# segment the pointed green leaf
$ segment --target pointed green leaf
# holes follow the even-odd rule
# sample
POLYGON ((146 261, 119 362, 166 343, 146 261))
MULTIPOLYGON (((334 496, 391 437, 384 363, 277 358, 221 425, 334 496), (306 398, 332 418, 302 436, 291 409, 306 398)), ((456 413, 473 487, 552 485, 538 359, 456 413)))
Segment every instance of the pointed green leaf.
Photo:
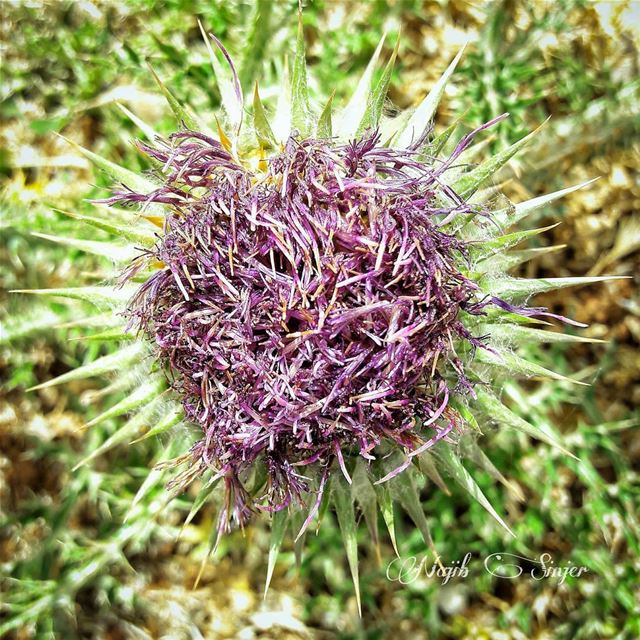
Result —
POLYGON ((562 224, 559 222, 548 226, 540 228, 523 230, 497 236, 489 240, 472 241, 470 244, 473 250, 481 256, 479 260, 484 260, 489 258, 499 252, 503 252, 516 245, 526 240, 541 234, 554 228, 562 224))
POLYGON ((377 548, 379 544, 378 523, 378 507, 375 489, 370 480, 366 465, 362 459, 357 459, 352 479, 352 496, 358 503, 363 514, 369 530, 373 544, 377 548))
POLYGON ((129 262, 136 256, 136 252, 135 248, 129 245, 124 245, 103 241, 85 240, 76 238, 56 236, 42 233, 32 232, 31 235, 56 243, 60 244, 109 259, 117 263, 129 262))
POLYGON ((166 432, 175 427, 184 419, 184 416, 182 408, 177 402, 171 402, 171 410, 167 412, 165 416, 158 421, 154 426, 137 439, 131 442, 132 444, 166 432))
POLYGON ((266 464, 261 462, 253 464, 247 479, 244 483, 245 489, 252 495, 256 495, 264 489, 265 487, 269 476, 266 464))
POLYGON ((479 361, 504 370, 512 375, 527 377, 536 377, 549 378, 560 381, 586 386, 587 384, 570 378, 529 361, 514 353, 502 351, 497 354, 481 348, 476 354, 476 357, 479 361))
POLYGON ((482 260, 481 264, 477 265, 478 270, 484 273, 495 273, 498 271, 506 271, 526 262, 566 248, 566 244, 512 251, 496 254, 486 259, 482 260))
POLYGON ((595 182, 599 178, 595 178, 579 184, 548 194, 543 195, 517 204, 511 215, 505 211, 496 212, 496 221, 503 226, 507 224, 512 225, 519 222, 531 213, 564 196, 581 189, 595 182))
POLYGON ((197 589, 207 564, 210 558, 216 551, 221 538, 222 531, 217 524, 212 521, 208 541, 207 552, 203 557, 198 573, 194 582, 193 589, 197 589))
POLYGON ((395 140, 401 130, 404 130, 411 116, 411 112, 405 110, 391 118, 384 118, 379 124, 379 128, 382 146, 390 148, 395 148, 395 140))
POLYGON ((431 141, 427 143, 421 151, 425 156, 435 157, 439 156, 442 150, 459 124, 460 119, 457 119, 439 134, 433 137, 431 141))
POLYGON ((463 449, 464 455, 470 459, 483 470, 492 478, 503 484, 514 497, 521 502, 525 502, 525 497, 518 485, 507 480, 504 475, 500 472, 478 444, 476 440, 467 439, 464 443, 463 449))
POLYGON ((373 129, 377 128, 382 114, 383 107, 387 94, 400 43, 399 37, 391 57, 385 68, 381 77, 376 86, 368 96, 366 109, 357 130, 357 136, 369 129, 373 129))
MULTIPOLYGON (((483 187, 478 190, 469 198, 468 203, 473 205, 486 204, 492 201, 490 205, 492 210, 497 208, 495 202, 498 198, 506 200, 509 202, 508 210, 511 210, 515 208, 504 195, 504 188, 507 181, 503 181, 483 187)), ((489 230, 490 232, 497 228, 501 228, 491 224, 489 230)), ((479 220, 476 216, 474 220, 479 220)))
POLYGON ((504 231, 504 226, 497 225, 495 212, 491 214, 492 222, 483 221, 480 214, 488 208, 493 211, 497 208, 497 201, 502 201, 506 203, 502 210, 507 212, 513 210, 514 206, 503 194, 503 183, 498 183, 490 186, 481 188, 468 198, 467 202, 472 206, 472 212, 464 215, 457 215, 447 226, 448 232, 459 235, 466 240, 472 241, 496 236, 504 231), (494 200, 488 205, 486 204, 488 199, 494 200))
POLYGON ((509 534, 515 537, 515 535, 493 507, 473 478, 456 455, 448 444, 444 442, 438 442, 431 450, 437 458, 440 464, 464 490, 468 492, 509 534))
POLYGON ((254 90, 253 106, 254 124, 255 130, 259 141, 264 147, 271 148, 275 148, 277 145, 274 134, 268 121, 267 116, 260 98, 258 88, 258 83, 256 82, 254 90))
POLYGON ((179 124, 183 124, 188 129, 196 131, 201 130, 198 123, 188 110, 188 109, 182 106, 162 81, 148 62, 147 65, 151 74, 164 96, 179 124))
POLYGON ((509 312, 494 306, 490 306, 485 308, 483 317, 481 318, 463 312, 466 321, 471 325, 477 325, 486 322, 520 325, 534 324, 538 325, 551 326, 550 322, 537 318, 524 316, 509 312))
POLYGON ((500 424, 517 430, 558 449, 565 454, 574 458, 576 457, 562 445, 560 436, 549 426, 542 428, 537 428, 516 414, 507 407, 491 392, 478 386, 476 390, 477 398, 476 403, 481 408, 488 418, 500 424))
POLYGON ((107 420, 135 410, 147 404, 157 397, 165 390, 166 386, 164 379, 159 376, 152 376, 150 380, 144 382, 128 396, 108 409, 98 416, 86 423, 85 427, 90 427, 103 422, 107 420))
POLYGON ((623 279, 627 279, 629 276, 591 276, 587 277, 577 277, 543 278, 536 279, 516 278, 500 280, 490 283, 489 289, 492 294, 506 299, 517 297, 523 297, 535 294, 547 292, 573 286, 580 286, 605 282, 623 279))
POLYGON ((26 317, 22 314, 19 318, 14 315, 7 318, 2 318, 2 322, 0 322, 0 345, 6 344, 14 340, 20 339, 41 331, 49 331, 60 327, 60 316, 49 309, 39 310, 39 313, 33 317, 26 317))
MULTIPOLYGON (((95 213, 100 219, 108 222, 121 224, 127 226, 141 227, 143 232, 151 230, 154 234, 159 227, 148 218, 153 216, 148 216, 146 212, 142 212, 136 209, 128 208, 128 209, 107 205, 97 202, 93 202, 93 208, 95 213)), ((164 217, 164 212, 159 210, 158 215, 164 217)), ((67 212, 57 209, 63 213, 67 212)))
POLYGON ((328 100, 319 118, 317 126, 316 134, 318 138, 326 139, 331 138, 333 134, 332 119, 332 102, 336 91, 334 90, 328 100))
POLYGON ((424 134, 434 117, 438 105, 441 99, 449 79, 453 73, 464 51, 464 45, 440 78, 433 87, 429 93, 418 106, 414 112, 406 127, 397 139, 394 145, 399 148, 407 148, 424 134))
POLYGON ((268 59, 266 52, 268 44, 275 34, 272 25, 272 10, 275 3, 271 0, 254 0, 253 5, 253 11, 249 19, 248 32, 244 43, 242 61, 239 74, 241 85, 245 90, 250 88, 264 60, 268 59))
POLYGON ((549 331, 518 325, 496 324, 484 324, 481 329, 481 333, 489 333, 492 337, 496 337, 515 345, 519 345, 537 343, 605 343, 606 341, 594 338, 580 336, 554 331, 549 331))
POLYGON ((242 122, 244 105, 238 79, 235 73, 235 70, 225 49, 216 37, 210 33, 207 35, 199 19, 198 24, 207 49, 209 58, 221 96, 222 106, 228 121, 232 128, 234 137, 238 135, 242 122), (218 59, 210 44, 210 39, 222 53, 228 63, 229 71, 225 69, 218 59))
POLYGON ((123 426, 119 428, 103 443, 77 464, 73 467, 73 471, 102 455, 118 445, 129 441, 144 428, 144 426, 154 419, 154 415, 161 407, 162 399, 159 397, 141 409, 141 411, 130 418, 123 426))
POLYGON ((502 150, 475 168, 454 180, 450 185, 455 192, 463 199, 469 198, 483 183, 497 172, 501 168, 517 153, 539 132, 541 127, 538 128, 506 149, 502 150))
POLYGON ((452 495, 449 489, 439 473, 431 455, 427 450, 418 456, 418 464, 420 471, 434 482, 447 496, 452 495))
POLYGON ((84 156, 99 168, 104 171, 115 180, 125 185, 134 191, 145 194, 151 193, 157 189, 157 185, 140 175, 122 167, 86 149, 69 139, 59 136, 69 144, 82 155, 84 156))
POLYGON ((264 599, 266 597, 270 584, 275 566, 277 560, 289 519, 289 515, 286 509, 273 513, 271 524, 271 532, 269 548, 267 573, 264 591, 264 599))
POLYGON ((129 392, 138 386, 141 378, 149 374, 149 367, 147 362, 142 362, 123 371, 108 384, 92 389, 83 392, 83 401, 90 403, 95 403, 101 399, 111 396, 116 393, 129 392))
MULTIPOLYGON (((307 534, 306 530, 302 535, 296 538, 294 542, 294 551, 296 566, 299 571, 302 561, 302 556, 304 548, 304 544, 307 534)), ((307 517, 307 513, 302 510, 295 510, 291 515, 291 523, 293 532, 299 532, 301 529, 307 517)))
POLYGON ((323 520, 329 510, 330 504, 331 503, 329 491, 324 491, 318 512, 317 519, 317 526, 316 531, 319 531, 323 520))
POLYGON ((332 498, 337 517, 353 580, 359 614, 361 615, 361 606, 359 582, 357 547, 357 529, 351 489, 342 479, 340 475, 334 475, 332 479, 332 498))
POLYGON ((105 374, 122 368, 140 359, 145 350, 145 346, 141 343, 137 343, 121 349, 111 354, 106 355, 95 360, 85 365, 77 367, 57 377, 30 388, 28 391, 36 390, 73 381, 84 379, 105 374))
POLYGON ((278 74, 280 81, 280 88, 277 101, 275 114, 272 120, 272 128, 275 136, 278 142, 282 143, 288 139, 291 129, 291 88, 288 63, 288 59, 285 57, 282 63, 282 67, 278 74))
POLYGON ((304 138, 309 134, 309 120, 310 114, 307 81, 304 34, 302 20, 302 13, 298 14, 298 26, 296 44, 296 49, 292 73, 291 90, 292 120, 292 128, 297 129, 304 138))
POLYGON ((69 338, 69 341, 94 342, 126 341, 132 341, 136 340, 136 336, 131 333, 126 332, 121 329, 109 329, 109 330, 87 335, 69 338))
POLYGON ((374 485, 379 506, 381 512, 387 528, 392 545, 397 556, 400 557, 395 532, 394 515, 393 504, 388 484, 382 484, 378 485, 374 485))
POLYGON ((207 481, 200 489, 181 528, 181 533, 190 523, 207 501, 220 481, 220 478, 215 475, 210 478, 207 481))
POLYGON ((109 312, 91 316, 82 317, 72 321, 60 323, 57 328, 71 328, 75 327, 98 328, 113 328, 118 327, 124 330, 125 325, 122 318, 110 312, 109 312))
MULTIPOLYGON (((392 498, 400 503, 403 508, 420 531, 425 543, 437 558, 437 553, 432 539, 430 531, 422 506, 418 490, 414 482, 412 475, 414 470, 413 466, 411 466, 388 481, 392 498)), ((398 455, 394 455, 385 460, 385 470, 390 473, 402 463, 402 456, 398 455)))
POLYGON ((350 138, 355 134, 364 116, 367 107, 368 97, 372 87, 372 82, 373 76, 386 36, 384 33, 362 76, 359 81, 355 91, 341 115, 337 132, 338 136, 344 139, 350 138))
MULTIPOLYGON (((152 468, 148 472, 143 482, 136 493, 124 517, 125 524, 136 512, 136 508, 141 502, 146 497, 150 494, 152 490, 158 486, 166 473, 166 468, 162 467, 161 463, 170 461, 178 454, 182 443, 178 439, 174 439, 169 443, 167 448, 163 451, 152 468)), ((167 493, 165 497, 170 498, 171 494, 167 493)))
POLYGON ((458 412, 458 413, 469 427, 481 434, 481 430, 474 415, 464 401, 460 399, 453 398, 449 400, 449 405, 458 412))
POLYGON ((157 239, 152 230, 143 228, 142 225, 135 225, 131 223, 125 225, 108 219, 77 214, 59 209, 54 209, 59 213, 79 221, 121 237, 132 242, 137 243, 145 247, 149 247, 154 245, 157 239))
POLYGON ((70 382, 103 375, 122 368, 126 365, 140 361, 145 350, 145 346, 141 343, 136 343, 130 346, 124 347, 113 353, 101 357, 87 364, 79 366, 63 374, 38 385, 31 387, 26 391, 33 391, 70 382))
MULTIPOLYGON (((491 134, 485 138, 472 144, 463 151, 456 159, 456 164, 469 165, 481 160, 486 156, 490 154, 489 147, 496 139, 496 134, 491 134)), ((473 195, 477 195, 478 191, 473 195)))
POLYGON ((149 125, 119 102, 116 102, 116 106, 139 128, 147 139, 152 142, 158 137, 158 133, 149 125))
POLYGON ((127 286, 120 288, 105 286, 87 286, 85 287, 63 288, 16 290, 12 290, 11 293, 22 293, 36 295, 53 296, 57 296, 86 301, 91 303, 101 309, 111 309, 122 308, 135 292, 135 288, 127 286))

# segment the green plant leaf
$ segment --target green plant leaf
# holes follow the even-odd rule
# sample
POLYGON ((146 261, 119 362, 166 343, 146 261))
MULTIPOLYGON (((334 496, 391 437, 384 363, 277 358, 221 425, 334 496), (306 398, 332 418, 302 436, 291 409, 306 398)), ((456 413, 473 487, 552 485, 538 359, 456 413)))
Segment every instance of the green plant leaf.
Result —
POLYGON ((455 130, 459 126, 460 118, 458 118, 450 125, 440 133, 434 136, 432 140, 429 142, 421 149, 421 153, 427 156, 436 157, 440 154, 455 130))
POLYGON ((129 263, 136 255, 136 249, 130 245, 118 244, 106 241, 85 240, 76 238, 57 236, 35 232, 31 232, 31 235, 56 243, 64 245, 111 260, 116 263, 129 263))
POLYGON ((462 488, 470 494, 511 536, 515 537, 515 535, 493 507, 480 488, 474 479, 463 465, 461 461, 454 453, 449 445, 443 442, 438 442, 431 450, 438 460, 440 464, 462 488))
POLYGON ((101 375, 123 368, 130 364, 140 360, 146 350, 146 346, 141 343, 136 343, 109 354, 101 357, 87 364, 75 368, 63 374, 38 385, 31 387, 28 391, 38 390, 57 385, 101 375))
POLYGON ((393 504, 388 484, 374 485, 380 510, 386 525, 392 545, 397 556, 400 557, 396 537, 393 504))
POLYGON ((147 225, 143 218, 137 218, 134 223, 126 224, 121 224, 111 219, 82 215, 59 209, 54 209, 58 212, 66 216, 121 237, 131 242, 140 244, 145 247, 150 247, 154 245, 157 239, 155 235, 151 229, 144 229, 147 225))
POLYGON ((39 289, 26 289, 12 290, 11 293, 21 293, 33 295, 52 296, 57 296, 86 301, 91 303, 98 308, 102 310, 106 310, 122 308, 135 292, 135 288, 128 286, 118 288, 106 286, 87 286, 85 287, 61 288, 39 289))
POLYGON ((483 183, 497 172, 501 168, 533 138, 540 131, 541 127, 539 127, 520 140, 488 159, 477 167, 455 179, 449 186, 463 199, 469 198, 483 183))
POLYGON ((317 137, 325 139, 331 138, 333 134, 332 119, 332 102, 335 94, 335 90, 329 98, 323 110, 322 111, 318 121, 316 133, 317 137))
POLYGON ((153 128, 122 104, 116 101, 116 106, 135 124, 149 141, 153 142, 159 135, 153 128))
POLYGON ((525 297, 530 295, 552 291, 568 287, 586 285, 606 282, 628 278, 628 276, 588 276, 586 277, 538 278, 534 279, 518 278, 514 278, 495 281, 489 285, 490 290, 493 295, 508 299, 516 297, 525 297))
POLYGON ((372 84, 373 76, 386 36, 384 33, 359 81, 353 94, 344 110, 341 113, 337 131, 338 136, 344 139, 350 138, 355 135, 367 109, 368 97, 372 89, 372 84))
POLYGON ((253 106, 254 126, 259 141, 264 147, 271 148, 275 148, 277 144, 274 134, 268 121, 267 116, 259 95, 258 84, 256 81, 254 91, 253 106))
POLYGON ((516 204, 514 209, 511 213, 506 211, 496 212, 495 217, 496 221, 503 226, 516 224, 523 220, 526 216, 539 209, 564 196, 581 189, 595 182, 599 178, 594 178, 579 184, 551 193, 547 194, 516 204))
POLYGON ((405 128, 395 140, 394 145, 399 148, 407 148, 424 134, 430 125, 448 82, 464 52, 464 45, 428 94, 417 107, 413 113, 405 128))
POLYGON ((490 333, 491 335, 514 345, 538 343, 605 343, 605 340, 564 333, 556 331, 549 331, 518 325, 494 324, 486 324, 481 326, 480 333, 490 333))
POLYGON ((570 378, 529 361, 518 355, 504 350, 498 353, 494 353, 484 349, 479 349, 476 356, 479 361, 504 370, 512 375, 527 377, 535 377, 550 378, 556 380, 586 386, 590 386, 585 383, 570 378))
POLYGON ((89 454, 73 467, 73 471, 109 451, 119 444, 123 444, 131 439, 143 429, 146 424, 154 420, 154 416, 161 411, 163 399, 162 396, 158 396, 150 403, 146 405, 136 414, 131 417, 125 424, 120 427, 106 440, 99 446, 92 450, 89 454))
POLYGON ((132 444, 165 433, 178 425, 184 418, 184 414, 181 406, 176 402, 171 402, 171 411, 169 411, 150 429, 137 439, 131 442, 132 444))
POLYGON ((432 457, 427 450, 418 456, 418 466, 421 472, 430 479, 442 490, 445 495, 450 496, 451 492, 442 478, 432 457))
POLYGON ((542 428, 538 428, 528 422, 523 418, 517 415, 502 403, 498 397, 491 392, 479 387, 476 391, 477 396, 476 403, 483 411, 489 419, 503 425, 517 430, 529 436, 546 443, 558 449, 570 457, 577 458, 563 446, 560 436, 550 427, 542 428))
POLYGON ((476 440, 468 439, 462 443, 464 456, 469 458, 478 466, 486 472, 492 478, 505 486, 508 490, 518 501, 525 502, 525 497, 518 485, 509 481, 505 477, 497 468, 484 452, 476 440))
POLYGON ((97 154, 58 134, 56 134, 100 169, 107 173, 112 179, 123 184, 131 189, 140 193, 147 194, 153 192, 157 189, 157 185, 144 177, 102 157, 97 154))
POLYGON ((379 554, 378 511, 378 503, 375 490, 370 480, 368 472, 366 468, 366 464, 361 458, 357 458, 352 480, 352 496, 359 506, 364 516, 373 543, 379 554))
POLYGON ((129 395, 108 409, 98 416, 86 423, 85 427, 90 427, 101 423, 107 420, 124 414, 139 408, 147 404, 162 393, 166 388, 166 383, 162 377, 155 375, 139 386, 129 395))
MULTIPOLYGON (((428 548, 433 552, 435 557, 438 556, 424 512, 418 490, 413 479, 413 465, 409 467, 388 481, 391 495, 394 500, 400 503, 402 507, 420 531, 424 541, 428 548)), ((384 467, 387 472, 391 472, 402 463, 402 456, 399 454, 390 456, 385 460, 384 467)))
POLYGON ((563 244, 561 245, 556 245, 505 252, 501 252, 482 260, 476 267, 481 273, 495 273, 499 271, 506 271, 526 262, 563 249, 568 245, 563 244))
POLYGON ((186 128, 194 131, 201 130, 199 123, 189 110, 180 103, 162 81, 151 65, 147 61, 147 65, 151 74, 168 103, 175 117, 179 124, 183 124, 186 128))
POLYGON ((207 481, 200 489, 195 498, 188 514, 183 523, 180 534, 181 535, 184 530, 191 522, 210 497, 213 492, 220 481, 220 478, 214 475, 210 478, 207 481))
POLYGON ((249 28, 245 43, 242 61, 239 74, 241 84, 244 89, 250 88, 263 62, 267 58, 266 53, 267 46, 274 34, 271 25, 272 10, 275 3, 271 0, 257 0, 253 3, 253 11, 249 21, 249 28))
POLYGON ((264 599, 266 597, 270 584, 275 566, 283 540, 289 519, 288 510, 284 509, 273 513, 271 523, 271 533, 269 547, 267 573, 264 590, 264 599))
POLYGON ((481 255, 480 262, 488 259, 497 253, 503 252, 516 245, 526 240, 548 231, 562 224, 559 222, 545 227, 533 229, 528 229, 507 234, 496 236, 490 240, 472 241, 470 244, 473 250, 481 255))
POLYGON ((307 73, 305 51, 304 33, 301 13, 298 14, 298 26, 296 42, 296 48, 292 72, 291 85, 291 107, 292 127, 300 132, 301 136, 305 137, 309 134, 310 126, 310 112, 307 79, 307 73))
MULTIPOLYGON (((126 523, 135 515, 136 509, 145 498, 151 494, 152 490, 158 486, 166 472, 166 468, 162 468, 162 463, 167 462, 174 458, 180 451, 182 444, 179 439, 175 439, 170 442, 165 450, 161 454, 159 458, 146 476, 132 500, 123 520, 126 523)), ((172 499, 171 494, 167 492, 163 498, 168 502, 172 499)))
POLYGON ((375 87, 370 93, 368 97, 365 111, 357 130, 357 135, 360 135, 369 129, 374 129, 378 126, 382 113, 385 98, 386 98, 400 43, 400 38, 398 38, 391 57, 385 68, 381 77, 375 87))
POLYGON ((212 33, 207 34, 199 19, 198 24, 205 43, 211 65, 221 96, 222 106, 228 122, 232 129, 232 139, 239 134, 242 122, 244 106, 240 85, 232 63, 225 49, 216 37, 212 33), (223 67, 211 46, 210 39, 222 53, 227 61, 230 73, 223 67))
POLYGON ((353 580, 359 614, 361 615, 361 606, 357 549, 357 528, 353 503, 351 488, 345 483, 340 475, 334 475, 332 478, 332 489, 331 487, 332 498, 353 580))

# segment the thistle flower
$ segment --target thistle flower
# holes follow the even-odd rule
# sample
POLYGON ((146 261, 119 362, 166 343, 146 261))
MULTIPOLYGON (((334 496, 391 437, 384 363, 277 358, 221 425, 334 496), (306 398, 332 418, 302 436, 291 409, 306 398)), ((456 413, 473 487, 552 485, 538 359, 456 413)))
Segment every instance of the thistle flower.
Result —
POLYGON ((233 524, 244 526, 255 512, 268 512, 273 523, 267 587, 287 526, 298 541, 327 503, 335 509, 358 594, 355 502, 364 515, 375 543, 378 538, 377 509, 381 511, 395 546, 392 500, 397 501, 432 545, 414 476, 420 472, 442 487, 440 469, 463 486, 505 529, 510 530, 479 488, 457 452, 461 442, 480 465, 502 480, 474 439, 463 438, 491 421, 562 447, 554 430, 539 431, 502 404, 496 388, 500 371, 510 376, 565 378, 519 356, 515 350, 522 343, 588 339, 529 327, 539 316, 579 324, 524 303, 533 293, 608 279, 604 277, 528 280, 509 277, 510 268, 554 248, 510 251, 540 229, 506 232, 530 213, 585 184, 514 205, 479 188, 529 141, 529 136, 476 166, 470 164, 475 136, 507 116, 500 116, 450 144, 455 125, 436 136, 430 121, 462 51, 418 107, 392 119, 383 116, 383 106, 397 52, 397 46, 377 83, 371 81, 383 46, 381 42, 348 104, 334 117, 331 98, 316 117, 308 89, 301 23, 290 81, 286 68, 275 116, 270 118, 255 87, 252 108, 247 110, 233 62, 220 41, 203 33, 222 98, 223 113, 214 127, 189 113, 156 77, 179 122, 180 129, 164 140, 135 118, 151 141, 137 144, 155 167, 149 176, 140 176, 82 149, 83 153, 121 184, 107 200, 96 203, 96 216, 74 216, 120 237, 113 243, 49 237, 113 259, 120 269, 117 284, 35 292, 89 300, 103 312, 83 322, 109 326, 100 339, 138 335, 117 352, 40 385, 45 386, 124 369, 134 372, 119 381, 131 394, 91 423, 133 411, 128 423, 90 457, 138 434, 149 423, 156 422, 147 435, 162 433, 183 421, 200 434, 195 445, 172 463, 185 466, 169 485, 181 492, 196 478, 207 478, 189 519, 217 485, 223 488, 217 538, 233 524))

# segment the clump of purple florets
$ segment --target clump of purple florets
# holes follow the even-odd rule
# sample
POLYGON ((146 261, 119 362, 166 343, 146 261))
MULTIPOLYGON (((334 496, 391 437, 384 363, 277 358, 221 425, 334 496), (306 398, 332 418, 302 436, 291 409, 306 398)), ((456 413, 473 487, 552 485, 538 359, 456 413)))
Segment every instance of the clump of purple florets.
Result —
POLYGON ((198 472, 211 468, 226 481, 229 513, 242 523, 253 507, 274 511, 302 498, 312 487, 303 473, 306 464, 321 468, 317 504, 332 464, 350 478, 345 461, 357 455, 373 460, 376 447, 386 442, 405 452, 407 462, 455 428, 457 414, 448 406, 451 395, 472 390, 453 343, 462 341, 473 348, 484 344, 464 328, 459 313, 481 314, 484 304, 477 286, 459 271, 467 258, 465 243, 443 230, 442 221, 471 209, 463 201, 449 208, 436 197, 442 190, 437 169, 417 160, 415 152, 382 148, 375 132, 344 145, 325 140, 290 138, 284 149, 257 172, 241 166, 219 142, 199 133, 183 130, 155 148, 143 146, 145 152, 164 166, 164 186, 151 195, 118 193, 112 202, 160 202, 171 206, 155 249, 141 258, 133 269, 157 260, 162 266, 141 286, 130 308, 131 316, 158 349, 189 420, 201 426, 204 435, 192 450, 192 463, 198 472), (258 462, 267 474, 260 494, 250 496, 243 481, 258 462))

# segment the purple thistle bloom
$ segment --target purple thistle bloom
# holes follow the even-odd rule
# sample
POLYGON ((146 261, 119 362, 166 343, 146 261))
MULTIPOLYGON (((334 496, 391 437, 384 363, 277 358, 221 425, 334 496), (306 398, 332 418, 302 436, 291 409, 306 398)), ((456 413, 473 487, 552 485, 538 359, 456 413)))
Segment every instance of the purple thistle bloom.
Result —
POLYGON ((110 202, 171 204, 164 231, 153 250, 139 258, 126 277, 153 260, 164 265, 141 286, 129 310, 132 319, 155 344, 183 405, 187 418, 202 427, 203 437, 192 449, 192 464, 225 478, 227 492, 235 497, 232 515, 242 524, 253 508, 277 511, 302 498, 312 488, 301 470, 310 463, 327 469, 335 462, 350 483, 345 459, 358 455, 372 461, 380 444, 387 442, 405 451, 406 463, 383 479, 389 479, 407 467, 413 457, 447 435, 460 422, 448 403, 451 394, 473 390, 454 348, 455 342, 483 348, 483 338, 473 336, 461 323, 460 311, 480 315, 485 305, 477 286, 459 270, 468 261, 465 243, 442 230, 441 221, 472 210, 465 204, 447 207, 436 201, 440 169, 417 161, 417 152, 383 148, 375 132, 345 144, 291 137, 282 152, 269 160, 266 172, 255 173, 238 164, 218 141, 196 132, 182 131, 154 149, 143 144, 141 149, 164 166, 164 185, 152 194, 117 193, 110 202), (267 472, 267 493, 252 498, 243 483, 258 461, 267 472))

